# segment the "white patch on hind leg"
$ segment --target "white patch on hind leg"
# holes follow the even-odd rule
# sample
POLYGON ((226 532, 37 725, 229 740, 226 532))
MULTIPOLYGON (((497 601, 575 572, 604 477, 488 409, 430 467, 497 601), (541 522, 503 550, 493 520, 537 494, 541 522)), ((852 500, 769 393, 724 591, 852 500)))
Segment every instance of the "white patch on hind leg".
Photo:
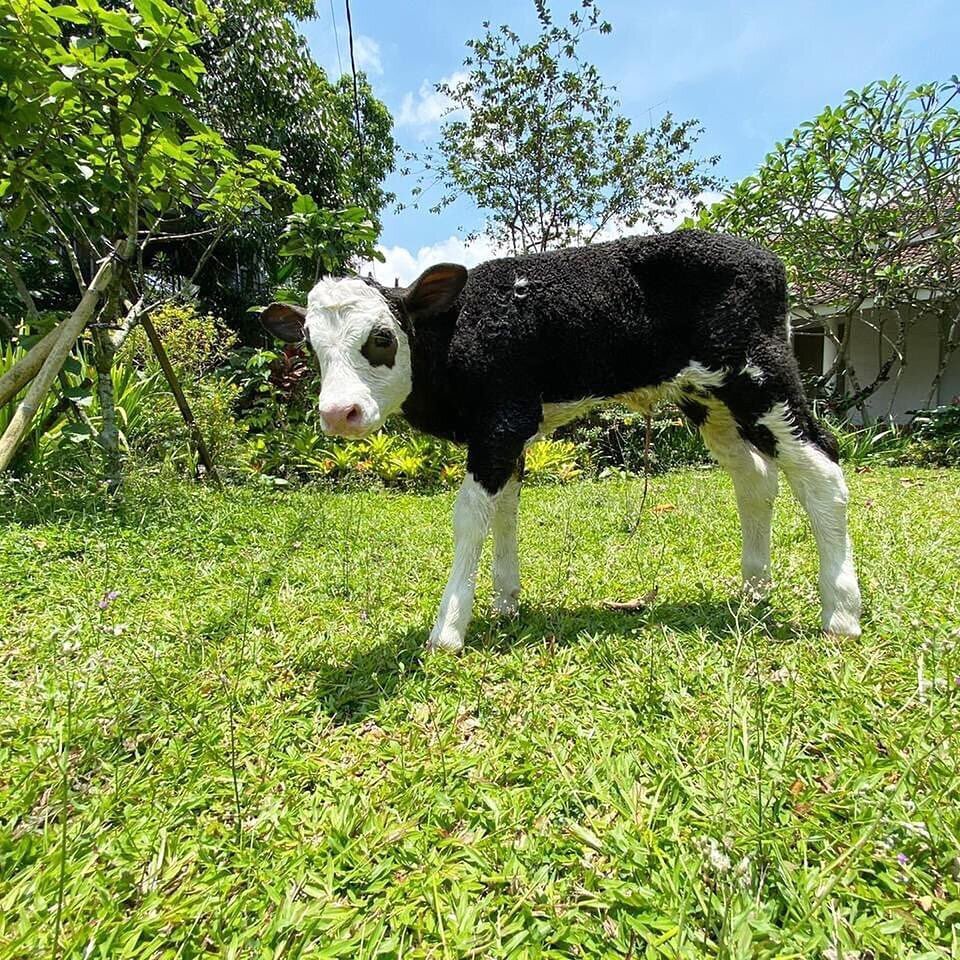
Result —
POLYGON ((793 418, 785 404, 778 403, 758 422, 772 432, 777 444, 777 459, 784 471, 794 493, 810 518, 820 557, 820 587, 822 602, 822 624, 825 631, 832 634, 856 637, 860 635, 861 598, 847 527, 847 506, 849 495, 840 467, 815 445, 800 437, 793 418))
POLYGON ((520 480, 512 476, 499 495, 493 514, 492 527, 494 545, 492 574, 494 591, 493 612, 503 616, 513 616, 517 613, 520 593, 520 581, 518 547, 518 516, 520 480))

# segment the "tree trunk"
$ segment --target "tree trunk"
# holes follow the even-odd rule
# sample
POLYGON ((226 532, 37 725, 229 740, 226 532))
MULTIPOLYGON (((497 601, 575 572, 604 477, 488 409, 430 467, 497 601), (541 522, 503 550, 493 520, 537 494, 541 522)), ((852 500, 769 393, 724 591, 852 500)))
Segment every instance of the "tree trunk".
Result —
POLYGON ((960 312, 958 312, 947 327, 939 317, 940 324, 940 357, 937 371, 932 381, 927 400, 927 407, 933 406, 936 399, 939 406, 938 393, 946 370, 954 353, 960 345, 960 312))

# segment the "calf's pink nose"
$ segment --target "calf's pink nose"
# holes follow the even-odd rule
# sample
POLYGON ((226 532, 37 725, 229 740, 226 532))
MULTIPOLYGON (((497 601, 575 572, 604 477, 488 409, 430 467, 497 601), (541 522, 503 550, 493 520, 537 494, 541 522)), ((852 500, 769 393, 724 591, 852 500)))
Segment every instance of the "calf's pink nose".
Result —
POLYGON ((320 412, 322 428, 328 433, 336 434, 356 432, 362 423, 362 412, 359 404, 353 403, 351 404, 331 404, 321 407, 320 412))

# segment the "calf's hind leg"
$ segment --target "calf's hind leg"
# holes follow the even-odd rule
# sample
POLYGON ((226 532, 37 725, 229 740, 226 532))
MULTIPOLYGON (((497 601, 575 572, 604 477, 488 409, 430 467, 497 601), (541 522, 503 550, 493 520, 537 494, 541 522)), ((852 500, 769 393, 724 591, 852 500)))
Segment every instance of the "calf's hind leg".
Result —
POLYGON ((492 568, 493 590, 493 608, 495 613, 506 616, 512 616, 517 613, 520 588, 518 545, 518 513, 521 482, 517 471, 507 482, 497 499, 492 517, 493 547, 493 564, 492 568))
POLYGON ((699 426, 706 445, 716 460, 732 476, 742 531, 742 560, 741 565, 744 588, 749 594, 762 595, 769 589, 771 581, 771 531, 774 502, 778 491, 778 478, 775 464, 741 436, 729 408, 717 401, 707 406, 691 400, 681 402, 681 409, 699 426))
POLYGON ((861 599, 847 527, 848 490, 840 467, 828 453, 809 414, 804 410, 799 418, 794 416, 786 403, 777 403, 759 422, 776 438, 777 461, 784 471, 795 495, 809 516, 819 553, 823 628, 827 633, 855 637, 860 636, 861 599))

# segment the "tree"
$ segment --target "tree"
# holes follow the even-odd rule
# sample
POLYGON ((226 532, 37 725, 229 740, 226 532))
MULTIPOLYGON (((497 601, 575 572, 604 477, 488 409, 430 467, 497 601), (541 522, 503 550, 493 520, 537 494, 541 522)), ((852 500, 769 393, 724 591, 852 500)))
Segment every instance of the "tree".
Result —
MULTIPOLYGON (((190 49, 199 64, 189 106, 194 117, 222 138, 228 149, 240 156, 251 142, 280 152, 282 177, 330 212, 359 205, 379 231, 378 214, 392 198, 382 185, 394 162, 392 119, 361 73, 357 85, 363 147, 361 160, 354 120, 353 84, 348 76, 332 83, 317 64, 290 18, 311 17, 314 5, 307 0, 217 0, 211 3, 207 27, 197 28, 197 39, 190 49)), ((278 250, 292 201, 286 188, 265 187, 261 193, 265 201, 226 231, 194 280, 205 307, 229 318, 233 326, 243 328, 249 321, 247 308, 268 298, 282 265, 278 250)), ((181 201, 175 240, 155 239, 143 253, 151 272, 172 282, 194 275, 196 262, 203 256, 211 223, 206 212, 181 201)), ((17 245, 18 266, 41 309, 68 309, 80 293, 64 258, 49 259, 43 245, 33 246, 22 237, 17 245)), ((0 280, 0 317, 19 299, 14 289, 0 280)), ((131 0, 102 0, 101 9, 113 16, 132 9, 131 0)), ((85 41, 96 28, 81 16, 70 24, 74 34, 85 41)), ((194 0, 172 0, 169 7, 189 16, 194 0)), ((358 251, 346 249, 341 269, 358 251)))
POLYGON ((575 242, 590 242, 608 230, 641 226, 655 230, 683 202, 718 184, 707 171, 717 159, 698 160, 692 151, 703 129, 692 119, 676 122, 669 113, 648 130, 634 131, 628 118, 619 114, 613 88, 603 83, 596 67, 579 58, 578 45, 590 33, 608 34, 611 29, 593 0, 585 0, 563 25, 555 23, 545 0, 534 0, 540 32, 532 41, 525 41, 506 24, 495 29, 485 20, 483 36, 469 41, 464 80, 437 84, 437 91, 450 99, 450 107, 436 146, 423 157, 424 170, 414 195, 419 196, 428 177, 438 179, 444 192, 435 210, 466 194, 488 215, 486 233, 494 243, 517 253, 542 250, 575 242))
MULTIPOLYGON (((335 210, 360 206, 379 232, 379 211, 393 198, 382 185, 394 164, 395 145, 392 136, 392 120, 386 106, 375 97, 364 75, 358 75, 357 90, 363 148, 359 149, 355 119, 352 78, 345 76, 333 83, 316 62, 290 17, 305 18, 313 15, 313 4, 304 0, 221 0, 213 6, 219 17, 218 31, 207 35, 195 52, 206 68, 198 83, 198 115, 237 152, 253 141, 281 152, 283 177, 335 219, 335 210)), ((205 305, 229 316, 234 326, 243 327, 250 304, 264 301, 282 268, 278 253, 286 218, 292 209, 286 193, 266 193, 270 208, 263 208, 222 241, 197 280, 205 305)), ((165 252, 174 268, 182 271, 196 255, 195 244, 186 244, 165 252)), ((344 248, 337 269, 343 270, 359 249, 344 248)))
POLYGON ((840 322, 825 326, 825 334, 836 347, 836 361, 820 382, 821 388, 831 384, 838 409, 858 407, 865 416, 864 402, 901 364, 909 330, 924 310, 940 320, 941 364, 931 386, 931 399, 960 338, 960 114, 957 110, 960 79, 911 87, 897 76, 847 93, 841 105, 828 108, 773 148, 756 174, 739 182, 726 198, 701 215, 697 225, 747 237, 775 249, 787 266, 795 315, 816 318, 815 309, 829 303, 840 322), (865 384, 849 359, 849 344, 854 321, 874 324, 882 350, 877 376, 865 384))
POLYGON ((378 232, 362 208, 356 207, 333 210, 320 208, 311 197, 302 195, 294 202, 292 214, 288 215, 279 256, 288 260, 278 273, 278 280, 289 287, 291 280, 295 283, 282 293, 276 294, 282 299, 291 299, 295 302, 322 277, 338 272, 350 258, 356 256, 364 261, 383 260, 383 255, 374 247, 378 232))
MULTIPOLYGON (((132 328, 142 323, 163 365, 163 349, 148 318, 151 310, 190 288, 190 282, 161 282, 144 268, 144 256, 153 242, 186 240, 182 228, 185 214, 199 210, 205 218, 205 248, 194 269, 195 277, 221 238, 266 204, 262 192, 284 189, 278 151, 250 144, 241 158, 218 135, 202 123, 193 108, 203 65, 193 51, 203 35, 217 27, 204 0, 177 9, 163 0, 135 0, 129 5, 107 8, 96 0, 56 6, 45 0, 1 0, 0 5, 0 123, 6 148, 0 158, 0 265, 22 301, 27 324, 36 324, 38 310, 19 267, 24 247, 66 262, 81 295, 74 310, 0 381, 0 404, 31 383, 0 442, 0 471, 7 466, 32 417, 81 333, 90 325, 98 378, 97 389, 101 418, 97 439, 104 453, 107 478, 113 487, 119 483, 119 451, 110 372, 116 350, 132 328)), ((171 385, 189 422, 191 416, 172 374, 171 385)))

